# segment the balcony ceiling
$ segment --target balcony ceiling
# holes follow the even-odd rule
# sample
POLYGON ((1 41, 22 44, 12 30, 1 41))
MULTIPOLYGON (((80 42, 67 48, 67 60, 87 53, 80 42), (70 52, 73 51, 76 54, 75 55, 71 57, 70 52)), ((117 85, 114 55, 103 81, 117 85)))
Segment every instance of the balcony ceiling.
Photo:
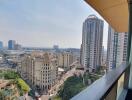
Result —
POLYGON ((129 15, 128 10, 128 4, 127 0, 85 0, 88 4, 98 12, 108 23, 109 24, 118 32, 128 32, 128 13, 129 15))

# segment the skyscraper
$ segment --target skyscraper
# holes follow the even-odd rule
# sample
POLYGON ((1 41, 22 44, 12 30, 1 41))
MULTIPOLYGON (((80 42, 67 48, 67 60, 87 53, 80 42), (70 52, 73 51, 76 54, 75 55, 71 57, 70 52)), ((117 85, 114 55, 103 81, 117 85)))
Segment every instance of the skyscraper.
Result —
POLYGON ((0 49, 3 49, 3 43, 4 42, 0 41, 0 49))
POLYGON ((120 66, 120 65, 122 62, 126 62, 127 56, 127 47, 128 37, 128 33, 126 32, 124 33, 119 33, 118 38, 117 52, 117 56, 116 60, 117 58, 116 63, 116 67, 120 66))
POLYGON ((107 49, 107 66, 109 70, 115 68, 116 66, 117 50, 118 37, 118 33, 114 31, 114 29, 109 26, 108 31, 108 36, 107 49))
POLYGON ((102 50, 101 59, 101 66, 106 66, 106 62, 107 52, 104 47, 105 46, 102 46, 102 50))
POLYGON ((119 33, 115 32, 115 30, 109 26, 108 33, 108 38, 107 53, 107 68, 110 70, 114 68, 119 66, 122 62, 126 62, 127 45, 128 33, 124 32, 126 33, 119 33))
POLYGON ((8 43, 8 49, 10 50, 14 50, 15 48, 16 41, 14 40, 9 40, 8 43))
POLYGON ((104 24, 102 20, 98 18, 94 15, 90 15, 84 22, 83 24, 82 39, 82 59, 81 57, 82 61, 81 62, 85 69, 85 70, 89 70, 91 72, 97 69, 101 64, 101 56, 102 48, 103 32, 103 26, 104 24))

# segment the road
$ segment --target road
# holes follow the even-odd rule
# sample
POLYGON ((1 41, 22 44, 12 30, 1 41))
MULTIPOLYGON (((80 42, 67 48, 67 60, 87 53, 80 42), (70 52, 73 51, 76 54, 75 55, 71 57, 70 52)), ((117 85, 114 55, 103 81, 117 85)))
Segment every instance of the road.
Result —
POLYGON ((76 70, 75 66, 74 68, 73 68, 64 74, 60 80, 60 81, 57 82, 56 85, 55 85, 49 90, 50 96, 56 95, 58 91, 60 86, 64 83, 65 80, 66 82, 66 79, 74 75, 74 74, 76 70))

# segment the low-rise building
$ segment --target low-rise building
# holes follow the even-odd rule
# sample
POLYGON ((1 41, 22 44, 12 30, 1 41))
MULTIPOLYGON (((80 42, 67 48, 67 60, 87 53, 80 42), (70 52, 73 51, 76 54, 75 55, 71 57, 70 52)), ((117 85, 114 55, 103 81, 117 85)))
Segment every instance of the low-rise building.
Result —
POLYGON ((57 55, 58 61, 58 66, 64 68, 66 70, 67 70, 71 67, 69 66, 77 59, 73 59, 75 58, 73 54, 74 53, 68 52, 62 52, 64 53, 60 53, 57 55))

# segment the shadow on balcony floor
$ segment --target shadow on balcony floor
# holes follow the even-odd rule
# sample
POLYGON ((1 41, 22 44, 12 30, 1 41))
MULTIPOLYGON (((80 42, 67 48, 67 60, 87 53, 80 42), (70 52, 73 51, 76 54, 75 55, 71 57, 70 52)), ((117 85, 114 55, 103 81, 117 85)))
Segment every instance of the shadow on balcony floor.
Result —
POLYGON ((127 95, 125 100, 132 100, 132 90, 128 90, 127 95))

